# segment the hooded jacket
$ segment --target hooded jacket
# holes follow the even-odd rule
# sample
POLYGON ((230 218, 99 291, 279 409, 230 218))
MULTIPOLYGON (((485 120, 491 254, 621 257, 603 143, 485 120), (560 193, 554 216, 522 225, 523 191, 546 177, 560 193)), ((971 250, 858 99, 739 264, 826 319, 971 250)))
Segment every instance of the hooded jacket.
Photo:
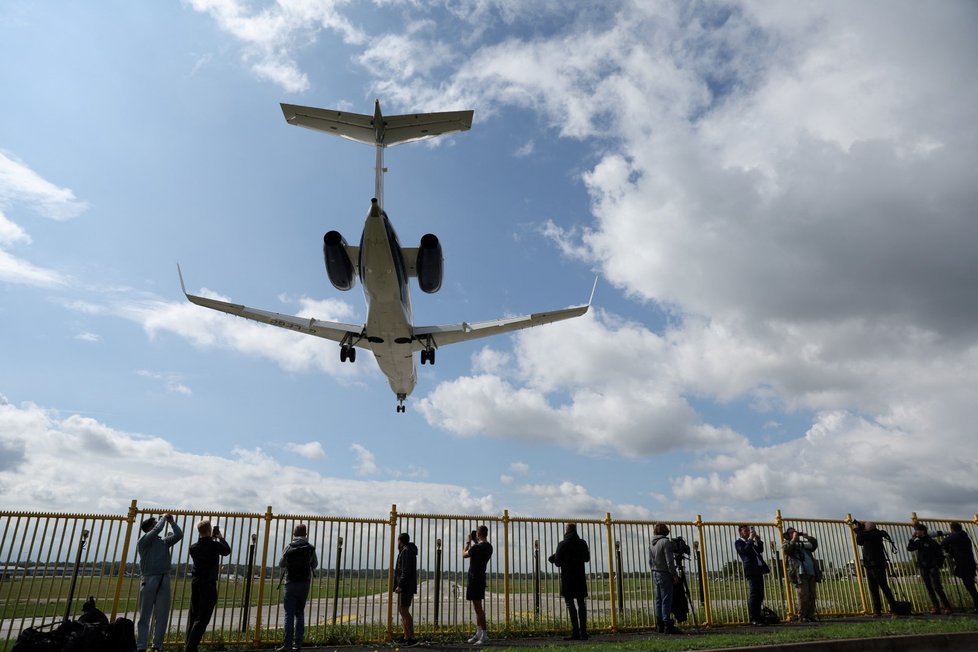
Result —
POLYGON ((563 597, 572 599, 585 598, 588 594, 585 565, 590 562, 590 555, 587 543, 575 532, 567 532, 557 547, 555 553, 549 557, 549 561, 560 568, 560 593, 563 597))
POLYGON ((395 571, 395 586, 402 595, 413 595, 417 593, 417 561, 418 549, 414 542, 407 542, 399 550, 396 562, 395 571))
POLYGON ((171 524, 172 532, 165 537, 160 538, 160 534, 168 522, 160 518, 153 528, 138 540, 137 545, 140 561, 140 575, 143 577, 155 575, 165 575, 169 573, 171 568, 171 547, 182 539, 183 533, 180 527, 175 523, 171 524))

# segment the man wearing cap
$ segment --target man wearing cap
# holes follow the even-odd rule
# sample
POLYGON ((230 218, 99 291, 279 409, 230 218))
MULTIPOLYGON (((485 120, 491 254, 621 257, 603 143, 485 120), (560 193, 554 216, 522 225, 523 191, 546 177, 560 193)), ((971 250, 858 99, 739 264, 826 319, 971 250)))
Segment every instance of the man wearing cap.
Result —
POLYGON ((137 543, 140 573, 142 579, 139 597, 139 616, 137 626, 137 652, 145 652, 148 644, 150 620, 155 616, 155 623, 152 650, 161 651, 167 627, 170 605, 171 589, 170 585, 171 553, 172 547, 183 538, 183 533, 172 514, 166 513, 159 522, 154 516, 144 520, 141 525, 142 536, 137 543), (168 523, 172 531, 164 537, 159 536, 168 523))

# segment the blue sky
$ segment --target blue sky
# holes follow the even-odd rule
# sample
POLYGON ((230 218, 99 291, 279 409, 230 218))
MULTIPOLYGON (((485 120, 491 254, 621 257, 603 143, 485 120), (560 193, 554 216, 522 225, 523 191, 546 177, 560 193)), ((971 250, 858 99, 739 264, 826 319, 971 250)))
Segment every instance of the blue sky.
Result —
POLYGON ((978 420, 978 258, 975 29, 978 15, 974 3, 687 3, 333 2, 322 0, 69 3, 12 1, 0 7, 0 495, 5 508, 122 512, 133 497, 150 506, 382 515, 396 502, 402 511, 691 519, 769 518, 779 506, 787 515, 905 517, 911 513, 967 517, 978 502, 974 425, 978 420), (580 304, 600 277, 593 311, 585 318, 441 350, 435 367, 424 366, 404 416, 369 356, 341 365, 336 345, 207 311, 183 300, 175 270, 180 262, 190 290, 269 310, 354 322, 365 318, 362 294, 333 290, 322 266, 321 237, 330 228, 357 242, 373 189, 371 149, 286 125, 279 102, 370 113, 376 97, 388 113, 475 109, 473 130, 432 143, 401 146, 387 151, 386 207, 405 247, 433 231, 444 244, 447 277, 438 295, 413 292, 415 320, 422 324, 480 320, 580 304))

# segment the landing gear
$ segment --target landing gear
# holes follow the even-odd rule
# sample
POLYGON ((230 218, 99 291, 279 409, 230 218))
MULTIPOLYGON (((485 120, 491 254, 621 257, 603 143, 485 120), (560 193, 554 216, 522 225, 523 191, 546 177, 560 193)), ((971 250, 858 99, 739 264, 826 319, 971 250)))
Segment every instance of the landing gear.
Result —
POLYGON ((354 363, 356 359, 356 344, 363 339, 363 335, 356 336, 356 335, 348 332, 340 342, 340 359, 342 363, 347 361, 354 363))
POLYGON ((423 338, 425 345, 420 354, 420 361, 422 365, 426 364, 435 365, 435 356, 436 348, 432 338, 429 334, 423 338))
POLYGON ((407 395, 402 393, 397 393, 398 404, 396 407, 396 413, 404 413, 406 408, 405 409, 404 401, 407 397, 407 395))

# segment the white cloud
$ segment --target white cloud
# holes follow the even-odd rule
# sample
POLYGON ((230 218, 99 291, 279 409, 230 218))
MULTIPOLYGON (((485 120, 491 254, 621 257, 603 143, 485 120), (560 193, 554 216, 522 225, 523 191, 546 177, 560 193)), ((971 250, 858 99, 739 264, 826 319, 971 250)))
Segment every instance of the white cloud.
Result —
POLYGON ((326 455, 321 443, 317 441, 302 443, 294 443, 290 442, 285 445, 285 449, 307 459, 324 459, 326 455))
MULTIPOLYGON (((6 248, 17 245, 29 245, 32 241, 28 233, 5 214, 4 209, 16 205, 25 207, 31 212, 56 220, 63 220, 75 217, 88 208, 87 204, 77 200, 71 190, 59 187, 43 178, 24 163, 0 151, 0 247, 6 248)), ((62 273, 41 267, 0 248, 0 282, 20 284, 42 287, 57 287, 66 285, 68 280, 62 273)))
POLYGON ((206 455, 183 452, 161 437, 121 432, 97 421, 76 415, 61 418, 33 404, 15 407, 0 396, 0 495, 5 504, 28 510, 49 510, 57 504, 59 511, 125 513, 133 497, 143 505, 162 505, 180 508, 262 512, 269 503, 280 513, 373 517, 386 515, 392 503, 405 512, 497 514, 499 510, 490 496, 474 496, 468 488, 448 484, 402 481, 362 481, 324 476, 316 472, 282 463, 261 449, 236 450, 227 455, 206 455), (214 496, 212 504, 201 505, 200 495, 214 496))
POLYGON ((144 378, 160 382, 168 392, 189 396, 193 393, 191 389, 181 381, 181 374, 153 372, 146 370, 137 370, 136 374, 144 378))
POLYGON ((499 478, 500 483, 504 485, 511 485, 514 481, 514 477, 506 474, 501 474, 499 478))
POLYGON ((355 454, 357 461, 354 467, 358 475, 364 476, 377 474, 378 468, 375 455, 370 451, 360 444, 355 443, 350 445, 350 450, 355 454))
MULTIPOLYGON (((70 189, 59 187, 42 177, 24 163, 0 151, 0 208, 16 203, 28 205, 40 215, 57 220, 63 220, 76 217, 88 208, 88 204, 78 200, 70 189)), ((0 233, 6 230, 0 222, 0 233)))
POLYGON ((528 474, 530 467, 527 463, 518 461, 510 464, 509 469, 514 472, 523 475, 528 474))
POLYGON ((310 83, 306 74, 300 70, 295 58, 298 52, 316 41, 320 32, 325 29, 339 34, 345 42, 353 44, 364 42, 365 35, 342 15, 338 8, 348 3, 341 0, 280 0, 259 10, 253 10, 249 4, 238 0, 190 0, 190 4, 196 11, 208 13, 216 22, 219 28, 240 40, 244 44, 242 59, 251 65, 251 71, 259 78, 273 82, 289 92, 302 92, 309 89, 310 83))

